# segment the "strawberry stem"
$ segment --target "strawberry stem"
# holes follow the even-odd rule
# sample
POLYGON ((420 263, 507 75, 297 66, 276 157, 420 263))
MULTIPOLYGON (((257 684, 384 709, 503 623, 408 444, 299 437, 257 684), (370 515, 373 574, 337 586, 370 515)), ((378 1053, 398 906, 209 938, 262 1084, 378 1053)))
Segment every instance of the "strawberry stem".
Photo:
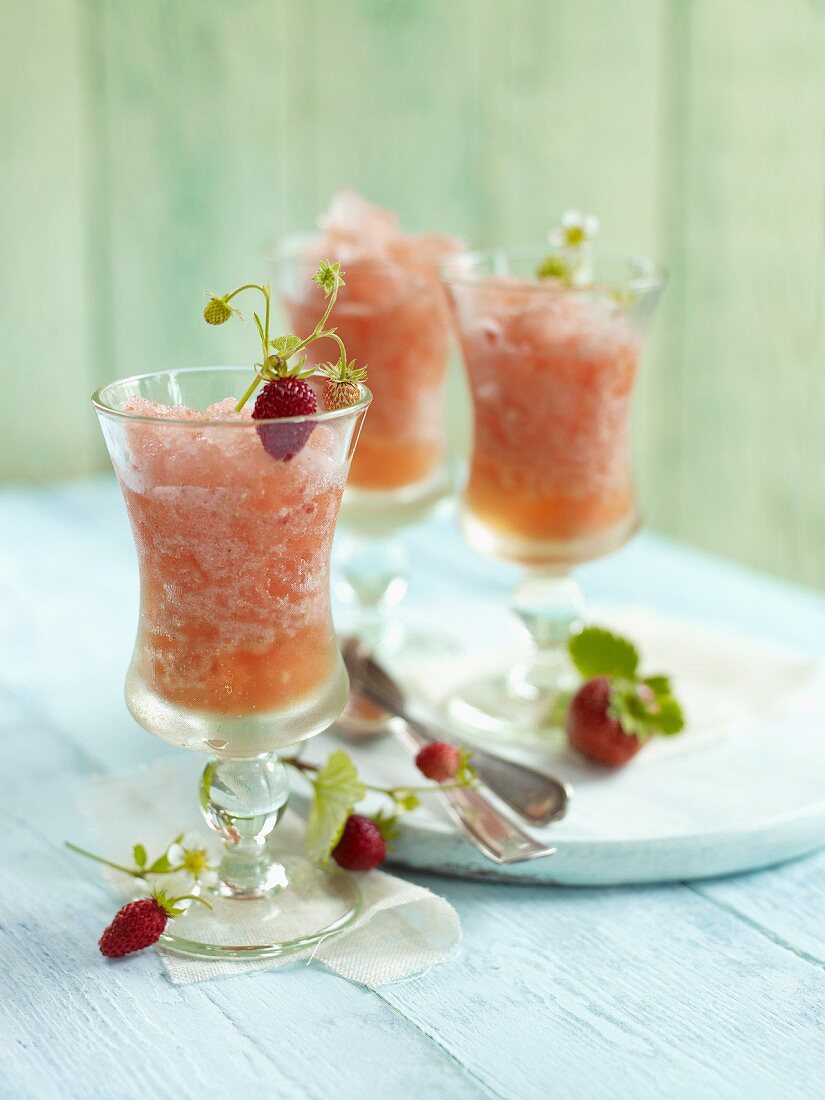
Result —
POLYGON ((146 870, 137 869, 132 869, 116 863, 86 850, 70 842, 66 841, 65 846, 76 853, 84 856, 109 867, 136 878, 145 878, 146 870))
MULTIPOLYGON (((398 796, 402 797, 408 794, 429 794, 441 791, 465 787, 469 784, 460 780, 455 780, 450 782, 438 783, 433 783, 426 785, 403 785, 389 788, 360 781, 365 789, 384 795, 396 801, 398 796)), ((303 773, 317 774, 320 770, 319 766, 305 762, 296 757, 281 757, 281 762, 287 766, 291 766, 303 773)))
POLYGON ((212 910, 213 908, 212 904, 204 898, 198 895, 192 894, 187 894, 178 896, 171 900, 172 904, 176 904, 184 900, 196 901, 205 905, 208 909, 212 910))

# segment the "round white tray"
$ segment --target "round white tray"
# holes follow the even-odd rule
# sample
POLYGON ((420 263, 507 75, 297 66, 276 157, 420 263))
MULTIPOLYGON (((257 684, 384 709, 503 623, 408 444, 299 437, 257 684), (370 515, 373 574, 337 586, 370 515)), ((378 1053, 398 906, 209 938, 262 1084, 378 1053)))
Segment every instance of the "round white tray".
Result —
MULTIPOLYGON (((592 766, 560 745, 539 751, 501 748, 502 753, 550 772, 573 784, 574 796, 566 819, 533 833, 557 846, 555 855, 520 865, 497 866, 480 854, 456 829, 434 798, 405 818, 390 858, 398 866, 468 877, 587 886, 683 880, 743 872, 802 856, 825 844, 825 725, 819 703, 825 696, 825 676, 820 666, 804 658, 654 613, 627 610, 599 616, 638 641, 644 654, 656 654, 648 670, 673 672, 689 721, 682 736, 654 741, 623 769, 612 771, 592 766)), ((421 781, 406 750, 389 738, 376 742, 346 745, 365 780, 388 785, 421 781)), ((478 655, 439 665, 414 669, 416 682, 427 685, 431 702, 481 661, 478 655)), ((315 762, 343 743, 330 733, 311 741, 305 756, 315 762)))

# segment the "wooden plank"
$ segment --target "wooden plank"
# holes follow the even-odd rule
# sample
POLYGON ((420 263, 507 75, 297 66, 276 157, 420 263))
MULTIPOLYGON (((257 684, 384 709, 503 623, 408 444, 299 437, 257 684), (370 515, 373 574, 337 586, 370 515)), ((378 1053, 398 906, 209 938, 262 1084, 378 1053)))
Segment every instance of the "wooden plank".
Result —
POLYGON ((0 1001, 0 1094, 18 1097, 125 1098, 145 1096, 147 1088, 159 1096, 194 1096, 205 1090, 236 1090, 244 1097, 359 1098, 367 1086, 378 1095, 401 1095, 415 1077, 425 1073, 430 1097, 468 1098, 489 1095, 448 1053, 368 991, 304 963, 273 975, 243 975, 226 982, 178 988, 167 983, 154 951, 112 964, 97 954, 96 941, 117 904, 93 867, 62 848, 63 839, 83 833, 73 801, 75 784, 90 774, 90 762, 61 733, 22 715, 1 728, 6 767, 27 777, 27 785, 7 792, 6 804, 12 823, 5 833, 6 855, 0 893, 0 949, 6 962, 0 1001), (31 817, 31 790, 50 813, 31 817))
POLYGON ((0 229, 4 258, 0 279, 0 319, 3 329, 3 409, 19 415, 5 415, 0 452, 0 479, 44 479, 59 470, 66 475, 80 474, 91 469, 94 424, 87 404, 92 388, 89 329, 89 286, 84 238, 88 219, 85 158, 89 146, 82 83, 83 54, 79 3, 56 0, 35 0, 6 13, 0 44, 0 170, 3 182, 0 229))
POLYGON ((822 919, 823 905, 825 901, 825 855, 820 853, 807 859, 756 874, 691 885, 697 892, 757 927, 765 934, 789 949, 820 965, 825 965, 825 930, 822 919))
POLYGON ((480 100, 483 151, 484 237, 492 244, 541 243, 564 209, 572 207, 598 213, 602 221, 602 244, 607 249, 646 253, 657 251, 657 171, 661 148, 658 106, 661 77, 660 5, 653 0, 636 3, 626 0, 564 0, 550 5, 541 0, 518 0, 509 4, 484 7, 480 100))
POLYGON ((681 452, 680 515, 673 531, 702 545, 810 583, 825 584, 825 560, 821 553, 825 524, 825 502, 819 489, 825 467, 823 358, 825 354, 823 241, 825 232, 825 5, 804 0, 772 0, 756 5, 740 0, 723 4, 700 0, 691 7, 689 44, 689 111, 686 160, 685 317, 684 371, 679 402, 660 409, 679 433, 681 452))
MULTIPOLYGON (((16 537, 0 545, 1 574, 18 578, 3 609, 26 601, 34 632, 8 634, 14 623, 0 617, 2 648, 44 655, 47 671, 32 677, 22 659, 11 665, 23 711, 8 700, 2 736, 7 767, 31 780, 12 790, 9 881, 0 895, 9 911, 4 957, 21 961, 7 980, 23 991, 4 1034, 14 1054, 4 1087, 13 1095, 51 1095, 58 1065, 71 1067, 84 1100, 101 1080, 124 1097, 133 1095, 120 1067, 136 1057, 139 1041, 176 1061, 168 1088, 200 1085, 197 1050, 219 1048, 218 1085, 233 1080, 247 1095, 324 1095, 341 1083, 343 1096, 355 1096, 370 1073, 377 1095, 401 1092, 413 1074, 438 1070, 433 1096, 482 1093, 527 1099, 546 1096, 547 1082, 572 1094, 658 1096, 664 1079, 675 1098, 783 1094, 793 1099, 814 1094, 822 1066, 816 1028, 825 1000, 823 970, 796 956, 788 947, 815 954, 816 885, 808 885, 802 863, 762 878, 701 886, 704 897, 683 888, 585 891, 508 888, 431 879, 424 882, 459 908, 466 936, 461 954, 425 978, 380 992, 389 1012, 378 1014, 372 997, 328 976, 300 970, 176 990, 158 979, 157 961, 147 956, 116 970, 92 963, 89 949, 112 907, 106 888, 57 850, 74 817, 68 780, 102 765, 114 767, 132 762, 132 743, 158 751, 152 738, 104 724, 115 715, 122 674, 100 664, 126 626, 111 617, 50 652, 48 634, 65 639, 72 622, 95 615, 89 597, 108 609, 132 565, 128 531, 112 521, 122 514, 116 487, 107 481, 58 491, 0 493, 0 523, 16 537), (95 595, 76 583, 96 546, 95 595), (72 710, 72 693, 100 702, 111 690, 111 705, 72 710), (49 812, 27 826, 32 789, 49 812), (805 920, 779 922, 780 907, 806 912, 805 920), (55 953, 55 930, 69 928, 69 945, 55 953), (530 1058, 501 1057, 502 1050, 533 1051, 530 1058)), ((709 595, 704 614, 773 626, 822 646, 822 610, 783 584, 753 578, 690 551, 664 550, 649 539, 598 566, 606 591, 652 591, 663 604, 695 588, 709 595)), ((477 559, 454 536, 454 582, 467 566, 465 585, 503 591, 510 569, 477 559)), ((443 523, 430 541, 444 554, 443 523)), ((163 1095, 162 1083, 150 1072, 149 1083, 163 1095)))
POLYGON ((437 981, 383 988, 379 994, 476 1071, 495 1092, 525 1100, 542 1100, 549 1095, 658 1098, 664 1090, 677 1100, 783 1096, 804 1100, 817 1092, 825 1066, 817 1023, 825 1006, 825 974, 697 895, 678 887, 588 891, 497 888, 438 879, 425 882, 453 903, 462 918, 466 939, 471 945, 437 981))
POLYGON ((374 200, 394 208, 409 231, 431 230, 473 236, 478 228, 479 193, 475 182, 479 158, 476 89, 472 79, 473 59, 467 47, 479 15, 469 0, 446 4, 437 0, 411 0, 403 4, 357 0, 345 5, 320 4, 315 11, 316 132, 317 136, 316 183, 324 199, 340 186, 353 186, 374 200))
POLYGON ((216 0, 184 7, 161 0, 148 0, 138 6, 104 5, 97 44, 105 94, 105 133, 110 189, 108 240, 112 259, 112 310, 115 333, 114 362, 105 366, 111 376, 175 366, 252 360, 255 354, 254 331, 250 325, 215 330, 204 325, 201 314, 205 291, 220 291, 265 274, 264 247, 285 229, 283 199, 287 174, 297 170, 287 146, 285 89, 292 73, 283 20, 284 5, 261 0, 242 0, 229 10, 216 0))

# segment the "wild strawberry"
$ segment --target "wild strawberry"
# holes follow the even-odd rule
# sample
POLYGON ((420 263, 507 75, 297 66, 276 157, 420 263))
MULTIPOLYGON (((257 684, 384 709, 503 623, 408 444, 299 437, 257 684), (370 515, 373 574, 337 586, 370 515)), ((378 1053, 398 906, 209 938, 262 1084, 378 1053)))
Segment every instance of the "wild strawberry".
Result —
POLYGON ((156 943, 164 931, 168 920, 186 911, 177 904, 186 899, 200 902, 212 908, 206 900, 192 895, 185 895, 171 899, 160 889, 150 897, 137 900, 127 904, 120 909, 99 940, 100 951, 106 957, 119 957, 141 950, 156 943))
POLYGON ((225 297, 219 297, 212 295, 203 312, 203 315, 206 322, 211 325, 221 325, 228 321, 235 311, 228 303, 225 297))
POLYGON ((454 746, 445 742, 434 742, 424 746, 418 753, 415 761, 418 768, 427 778, 439 782, 444 782, 454 778, 458 773, 462 763, 461 752, 454 746))
POLYGON ((352 406, 359 400, 360 392, 357 385, 349 382, 326 380, 323 390, 324 407, 328 411, 333 411, 352 406))
POLYGON ((367 871, 377 868, 385 861, 387 852, 386 842, 378 825, 371 819, 358 814, 351 814, 347 820, 341 838, 331 854, 336 863, 344 869, 351 871, 367 871))
POLYGON ((352 406, 357 403, 361 396, 360 384, 366 377, 366 368, 355 368, 354 360, 349 362, 342 358, 336 364, 326 364, 319 368, 319 372, 326 378, 323 391, 324 406, 327 411, 332 411, 352 406))
POLYGON ((169 915, 153 896, 134 901, 122 907, 118 912, 99 940, 100 951, 104 956, 119 957, 145 948, 157 942, 166 927, 169 915))
POLYGON ((569 743, 572 748, 599 763, 612 767, 618 767, 628 762, 643 746, 644 740, 634 733, 626 733, 619 720, 608 713, 611 702, 612 681, 608 676, 598 676, 589 680, 580 687, 572 699, 567 713, 566 730, 569 743))
MULTIPOLYGON (((267 382, 258 394, 252 414, 254 420, 267 420, 312 415, 317 412, 317 400, 314 392, 306 380, 295 376, 283 376, 267 382)), ((301 451, 315 427, 311 421, 301 421, 282 425, 268 424, 258 426, 257 431, 264 447, 275 460, 288 461, 301 451)))

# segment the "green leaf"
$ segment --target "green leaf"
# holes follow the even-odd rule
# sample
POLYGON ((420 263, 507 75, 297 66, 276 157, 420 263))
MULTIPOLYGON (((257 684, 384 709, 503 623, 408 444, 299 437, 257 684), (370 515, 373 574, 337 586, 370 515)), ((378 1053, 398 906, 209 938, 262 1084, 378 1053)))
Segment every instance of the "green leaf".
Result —
POLYGON ((456 775, 456 781, 462 786, 470 786, 474 785, 477 779, 477 773, 472 761, 472 755, 470 751, 461 747, 459 765, 456 775))
POLYGON ((136 865, 139 869, 145 867, 147 860, 147 853, 145 847, 141 844, 136 844, 133 849, 133 857, 136 865))
POLYGON ((669 677, 662 675, 656 675, 643 678, 642 683, 647 684, 656 695, 667 695, 671 694, 671 686, 669 677))
POLYGON ((285 359, 289 357, 301 343, 300 338, 293 334, 288 333, 278 337, 270 342, 271 346, 278 355, 285 359))
POLYGON ((167 855, 164 853, 147 869, 147 873, 154 874, 160 874, 167 873, 171 867, 171 863, 167 855))
POLYGON ((679 702, 668 692, 660 693, 652 692, 650 684, 645 681, 638 683, 627 680, 616 680, 611 687, 608 714, 619 721, 625 733, 637 735, 644 740, 655 734, 670 735, 679 733, 684 727, 684 718, 679 702))
POLYGON ((383 839, 388 843, 396 837, 400 831, 400 827, 397 815, 393 813, 387 813, 380 811, 373 819, 380 832, 383 839))
POLYGON ((354 806, 365 794, 365 788, 359 780, 355 766, 349 756, 342 750, 334 750, 313 780, 313 797, 308 816, 305 843, 307 854, 313 862, 324 863, 339 840, 348 817, 354 806))
POLYGON ((630 680, 615 680, 610 689, 608 712, 609 716, 619 721, 624 732, 629 735, 635 735, 644 740, 656 731, 653 725, 654 714, 648 709, 650 704, 655 705, 655 696, 647 700, 640 696, 637 684, 630 680))
POLYGON ((660 708, 658 732, 664 735, 673 735, 683 731, 685 722, 682 709, 678 701, 673 696, 665 695, 658 698, 660 708))
POLYGON ((420 798, 413 792, 398 788, 393 791, 393 797, 399 809, 403 811, 413 811, 421 805, 420 798))
POLYGON ((631 679, 635 677, 639 659, 638 651, 630 641, 601 627, 587 627, 570 639, 568 646, 572 662, 583 678, 588 679, 601 675, 620 678, 631 679))

